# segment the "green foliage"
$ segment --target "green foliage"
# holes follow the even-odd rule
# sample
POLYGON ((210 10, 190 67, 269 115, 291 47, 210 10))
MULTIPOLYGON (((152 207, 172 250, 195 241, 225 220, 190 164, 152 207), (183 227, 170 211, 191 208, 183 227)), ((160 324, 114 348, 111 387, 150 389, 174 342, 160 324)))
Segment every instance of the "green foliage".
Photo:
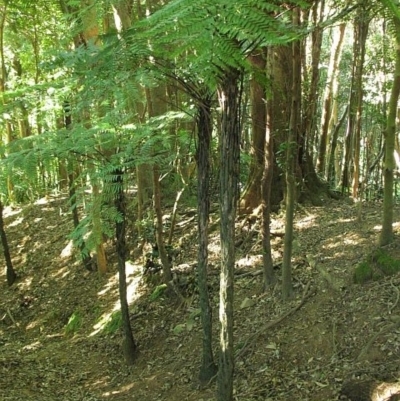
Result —
POLYGON ((67 325, 65 327, 64 331, 66 335, 74 335, 81 328, 82 322, 82 317, 79 311, 75 311, 69 318, 67 325))
POLYGON ((373 271, 372 267, 370 263, 366 261, 364 261, 357 265, 355 269, 353 277, 354 282, 358 284, 362 284, 373 279, 373 271))
POLYGON ((400 260, 395 259, 390 255, 385 250, 380 248, 376 250, 374 254, 372 256, 372 261, 375 262, 378 267, 382 272, 385 275, 391 275, 396 273, 400 271, 400 260))
POLYGON ((183 323, 176 325, 173 329, 173 334, 178 335, 185 331, 190 332, 193 328, 196 322, 200 318, 201 310, 196 308, 191 311, 185 323, 183 323))
POLYGON ((163 297, 162 296, 166 290, 167 289, 167 285, 166 284, 162 284, 160 285, 159 285, 155 288, 150 296, 150 301, 155 301, 161 297, 163 297))
POLYGON ((105 323, 102 329, 102 331, 106 334, 111 335, 117 332, 122 326, 122 318, 121 311, 114 311, 105 323))
POLYGON ((353 277, 354 282, 358 284, 362 284, 368 281, 378 279, 384 276, 392 275, 400 271, 400 260, 393 258, 385 249, 379 248, 368 255, 367 259, 356 266, 353 277))

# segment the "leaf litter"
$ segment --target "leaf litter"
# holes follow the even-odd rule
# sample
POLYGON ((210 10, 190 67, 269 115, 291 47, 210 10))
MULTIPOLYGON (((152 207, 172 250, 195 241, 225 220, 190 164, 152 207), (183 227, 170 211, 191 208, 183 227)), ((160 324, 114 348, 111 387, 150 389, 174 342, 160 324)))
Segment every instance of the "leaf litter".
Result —
MULTIPOLYGON (((5 217, 10 249, 19 278, 15 286, 7 288, 4 272, 0 277, 2 296, 0 302, 0 400, 76 400, 81 401, 130 400, 214 400, 215 383, 204 389, 198 389, 197 378, 201 352, 201 331, 193 267, 196 263, 196 225, 189 221, 185 224, 183 212, 175 236, 182 250, 174 262, 186 300, 183 305, 161 297, 149 300, 156 282, 141 280, 138 297, 130 304, 133 331, 140 348, 140 357, 133 367, 125 367, 122 349, 122 332, 97 332, 93 329, 106 312, 112 313, 118 304, 115 258, 112 240, 107 248, 111 271, 104 277, 86 272, 72 255, 61 254, 69 242, 66 234, 72 230, 66 199, 52 198, 47 201, 15 210, 5 217), (81 324, 72 335, 65 332, 65 328, 74 313, 80 316, 81 324)), ((267 293, 261 293, 262 267, 260 227, 258 218, 246 223, 240 216, 237 223, 237 258, 235 292, 235 400, 337 400, 342 384, 350 379, 399 380, 400 336, 399 274, 360 285, 352 284, 353 269, 373 250, 378 238, 382 204, 376 203, 362 205, 363 218, 358 223, 356 206, 337 201, 322 207, 299 207, 296 214, 296 247, 293 257, 294 298, 288 303, 281 303, 279 283, 267 293)), ((219 238, 217 216, 212 216, 210 239, 210 292, 214 318, 214 341, 216 354, 218 347, 218 264, 219 238)), ((273 216, 271 227, 273 255, 276 272, 280 276, 284 225, 281 216, 273 216)), ((400 241, 397 237, 388 249, 393 257, 400 258, 400 241)), ((127 282, 133 282, 133 272, 127 282)))

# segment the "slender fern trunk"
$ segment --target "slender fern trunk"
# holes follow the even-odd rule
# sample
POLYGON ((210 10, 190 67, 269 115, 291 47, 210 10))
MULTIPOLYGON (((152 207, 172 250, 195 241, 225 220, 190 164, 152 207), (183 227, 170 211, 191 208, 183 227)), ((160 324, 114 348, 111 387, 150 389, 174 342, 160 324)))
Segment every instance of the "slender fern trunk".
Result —
POLYGON ((220 326, 220 350, 217 386, 217 401, 233 401, 233 383, 234 363, 233 330, 234 271, 235 257, 235 221, 238 196, 238 184, 240 140, 240 124, 239 117, 240 97, 239 82, 240 74, 237 70, 226 71, 226 75, 220 86, 221 120, 220 151, 221 166, 220 171, 220 212, 221 216, 220 227, 221 249, 220 296, 220 308, 219 312, 220 326))
POLYGON ((123 185, 123 179, 124 175, 122 169, 116 169, 114 172, 114 183, 116 187, 114 193, 116 194, 115 201, 115 206, 120 218, 116 223, 116 249, 118 261, 119 290, 122 324, 124 335, 123 348, 127 364, 132 365, 135 361, 138 354, 138 347, 134 339, 130 322, 129 309, 127 297, 126 270, 126 256, 127 252, 126 245, 125 229, 126 221, 126 203, 123 185))
POLYGON ((212 346, 212 314, 207 283, 208 253, 208 238, 209 206, 210 202, 209 193, 210 169, 210 149, 212 128, 211 111, 211 97, 205 97, 199 106, 197 119, 198 139, 197 162, 197 169, 198 187, 197 191, 198 203, 198 229, 199 233, 198 264, 197 270, 198 276, 199 298, 201 313, 201 320, 203 333, 202 344, 202 358, 199 376, 200 382, 202 386, 206 385, 217 373, 217 367, 214 361, 212 346))

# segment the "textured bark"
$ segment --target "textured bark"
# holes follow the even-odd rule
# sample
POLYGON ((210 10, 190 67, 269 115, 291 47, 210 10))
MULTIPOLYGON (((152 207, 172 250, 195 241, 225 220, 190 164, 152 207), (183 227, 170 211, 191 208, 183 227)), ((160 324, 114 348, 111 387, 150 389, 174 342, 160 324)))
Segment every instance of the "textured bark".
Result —
POLYGON ((273 175, 274 156, 273 149, 273 123, 271 105, 272 99, 268 99, 266 106, 266 116, 264 152, 264 167, 261 185, 261 201, 262 219, 261 223, 262 227, 263 266, 263 286, 265 291, 276 282, 275 272, 274 274, 272 255, 270 237, 270 224, 271 202, 271 190, 273 175))
MULTIPOLYGON (((286 165, 285 178, 286 176, 286 203, 284 247, 282 266, 282 294, 283 300, 288 300, 292 294, 291 260, 293 237, 293 224, 294 216, 296 184, 295 171, 295 163, 297 152, 297 146, 298 128, 300 120, 301 100, 301 70, 300 43, 297 41, 292 44, 292 58, 293 66, 292 70, 293 76, 293 84, 291 92, 292 99, 291 110, 291 114, 287 142, 286 165)), ((300 22, 300 10, 296 9, 293 13, 293 22, 296 27, 300 22)))
MULTIPOLYGON (((321 23, 324 19, 325 5, 325 0, 321 0, 319 1, 315 1, 311 9, 312 23, 315 28, 312 32, 311 37, 311 74, 308 93, 306 93, 305 98, 302 124, 306 139, 305 152, 310 151, 311 145, 314 141, 316 130, 316 125, 317 107, 319 99, 320 73, 320 67, 321 49, 323 34, 321 23)), ((305 51, 303 51, 303 57, 305 57, 305 51)), ((305 73, 308 68, 304 68, 305 73)))
POLYGON ((360 165, 361 127, 363 106, 363 75, 366 46, 370 18, 366 10, 361 7, 357 20, 357 27, 360 44, 359 45, 360 49, 359 60, 356 67, 355 77, 356 91, 356 111, 355 120, 354 145, 352 191, 352 195, 354 199, 359 199, 360 165))
POLYGON ((320 139, 317 164, 317 172, 320 174, 324 174, 325 170, 327 147, 329 135, 329 127, 331 126, 332 116, 335 113, 334 108, 334 99, 337 95, 339 64, 343 47, 343 42, 346 24, 344 23, 337 28, 332 28, 333 36, 332 51, 327 73, 327 80, 323 98, 322 113, 320 128, 320 139))
POLYGON ((393 194, 394 172, 396 165, 394 155, 395 147, 396 125, 396 118, 398 101, 400 93, 400 19, 393 17, 394 21, 396 41, 396 59, 393 83, 391 94, 389 101, 388 108, 387 125, 385 133, 385 149, 384 172, 384 189, 383 210, 382 231, 379 240, 380 245, 385 245, 392 241, 393 235, 393 212, 394 198, 393 194))
POLYGON ((342 193, 347 193, 350 186, 350 182, 354 181, 353 194, 358 192, 358 165, 355 164, 359 154, 359 133, 358 128, 361 121, 361 115, 358 115, 361 107, 362 95, 362 75, 364 67, 365 43, 367 35, 369 20, 366 15, 363 7, 359 7, 357 18, 354 24, 354 35, 353 54, 354 54, 352 71, 351 88, 349 102, 349 109, 346 133, 345 136, 345 150, 344 161, 342 169, 341 181, 342 193))
POLYGON ((264 86, 257 77, 257 74, 263 74, 266 67, 265 56, 261 50, 258 54, 253 54, 250 58, 251 63, 257 70, 255 76, 253 76, 250 82, 250 100, 252 133, 250 154, 251 158, 251 163, 248 181, 241 203, 241 211, 250 212, 255 208, 259 206, 261 198, 261 183, 263 172, 265 137, 265 123, 266 119, 265 96, 265 90, 264 86))
POLYGON ((327 169, 327 179, 329 183, 334 184, 336 183, 336 172, 340 172, 339 171, 335 164, 335 156, 337 149, 338 139, 340 130, 344 123, 347 116, 348 110, 347 106, 341 117, 339 121, 334 128, 331 137, 332 137, 331 142, 328 162, 327 169))
POLYGON ((235 221, 238 196, 239 160, 240 148, 240 128, 239 113, 240 101, 239 82, 240 74, 236 71, 227 71, 224 79, 220 86, 221 120, 220 151, 220 209, 221 219, 220 223, 221 253, 220 294, 220 308, 219 312, 220 326, 220 347, 219 366, 217 384, 217 401, 233 401, 233 393, 234 352, 233 343, 233 315, 235 248, 235 221))
POLYGON ((14 283, 17 277, 17 276, 13 267, 9 249, 8 242, 4 226, 3 213, 3 205, 1 201, 0 202, 0 232, 1 242, 5 259, 6 265, 6 271, 7 283, 10 287, 14 283))
POLYGON ((212 346, 212 310, 210 304, 207 282, 208 254, 208 241, 209 207, 210 203, 209 192, 210 170, 210 147, 212 131, 211 108, 212 97, 205 98, 199 106, 197 119, 198 139, 197 162, 197 169, 198 187, 197 191, 198 203, 198 226, 199 236, 198 259, 197 272, 202 329, 202 355, 199 379, 202 386, 206 385, 217 374, 217 367, 214 361, 212 346))
POLYGON ((173 278, 172 275, 171 266, 166 249, 164 243, 163 222, 162 217, 161 200, 161 196, 159 167, 155 164, 153 167, 153 190, 154 194, 153 199, 154 212, 156 217, 156 225, 155 229, 157 246, 160 259, 162 266, 163 276, 163 280, 165 284, 169 285, 173 278))
POLYGON ((132 329, 130 322, 129 309, 127 297, 126 270, 126 253, 127 255, 126 244, 125 229, 126 223, 125 219, 126 213, 126 204, 123 183, 123 171, 119 169, 114 172, 116 189, 115 205, 116 209, 120 216, 120 220, 116 222, 116 249, 118 261, 119 290, 122 324, 124 335, 123 347, 127 364, 132 365, 135 361, 138 354, 138 348, 133 336, 132 329))

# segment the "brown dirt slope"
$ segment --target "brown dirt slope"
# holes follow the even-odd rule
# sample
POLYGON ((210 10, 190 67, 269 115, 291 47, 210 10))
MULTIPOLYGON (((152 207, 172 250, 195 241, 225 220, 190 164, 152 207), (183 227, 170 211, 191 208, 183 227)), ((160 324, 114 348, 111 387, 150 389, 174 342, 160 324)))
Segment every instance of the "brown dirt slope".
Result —
MULTIPOLYGON (((176 261, 179 284, 188 301, 183 305, 161 297, 151 302, 151 288, 145 284, 157 282, 157 277, 141 278, 141 267, 132 262, 128 264, 128 280, 131 297, 132 324, 141 352, 136 366, 125 367, 121 349, 121 330, 107 332, 99 330, 101 324, 118 305, 115 256, 111 242, 107 249, 112 271, 104 277, 84 271, 69 250, 67 235, 73 227, 65 199, 54 198, 40 201, 29 207, 7 211, 6 226, 13 261, 19 277, 17 284, 8 289, 4 272, 0 276, 0 400, 122 401, 187 400, 213 400, 215 387, 199 391, 196 380, 200 355, 201 333, 197 307, 197 296, 191 287, 196 251, 195 224, 192 217, 185 221, 183 214, 177 227, 176 240, 183 249, 176 261), (72 316, 76 322, 75 331, 68 334, 65 329, 72 316)), ((310 400, 336 400, 343 382, 356 378, 391 381, 399 379, 400 344, 400 274, 361 285, 352 284, 353 269, 374 249, 379 230, 381 204, 363 205, 361 223, 357 223, 357 211, 354 206, 342 203, 332 203, 320 208, 306 208, 297 210, 295 251, 293 265, 295 298, 287 304, 281 303, 279 285, 269 293, 261 294, 261 256, 258 220, 238 220, 237 231, 236 311, 235 316, 236 358, 235 393, 236 400, 310 400)), ((215 349, 218 341, 218 231, 211 233, 210 255, 211 259, 210 280, 215 320, 215 349)), ((280 274, 283 220, 277 215, 272 223, 274 259, 280 274)), ((400 258, 400 241, 395 241, 387 250, 396 258, 400 258)))

